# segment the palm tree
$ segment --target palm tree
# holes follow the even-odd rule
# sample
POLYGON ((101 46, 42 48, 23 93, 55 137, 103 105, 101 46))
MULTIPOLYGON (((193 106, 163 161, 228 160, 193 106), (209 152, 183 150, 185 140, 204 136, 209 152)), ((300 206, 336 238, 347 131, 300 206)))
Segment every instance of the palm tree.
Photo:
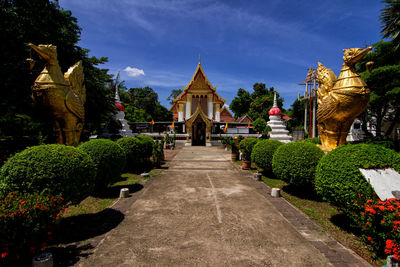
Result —
POLYGON ((380 31, 384 38, 391 38, 397 50, 400 46, 400 0, 383 0, 382 2, 386 4, 381 13, 380 20, 383 25, 383 29, 380 31))

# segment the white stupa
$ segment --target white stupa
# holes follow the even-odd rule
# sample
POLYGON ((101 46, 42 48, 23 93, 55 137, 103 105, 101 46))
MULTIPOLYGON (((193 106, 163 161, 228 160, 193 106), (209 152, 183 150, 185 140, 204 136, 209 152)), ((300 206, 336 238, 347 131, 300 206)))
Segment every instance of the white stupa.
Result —
POLYGON ((275 91, 274 98, 274 102, 273 106, 270 110, 269 113, 269 121, 266 123, 271 127, 271 131, 269 133, 270 139, 274 139, 285 143, 288 143, 292 141, 292 137, 290 135, 289 137, 289 132, 286 128, 285 124, 282 118, 281 117, 281 110, 278 108, 276 96, 276 92, 275 91))
POLYGON ((122 127, 121 128, 119 132, 119 136, 120 135, 123 137, 129 137, 134 136, 131 129, 130 128, 126 119, 125 118, 124 107, 120 102, 120 98, 118 92, 118 86, 116 86, 115 95, 115 101, 114 105, 116 106, 116 110, 117 112, 114 116, 113 114, 113 118, 119 121, 120 121, 122 127))
POLYGON ((123 137, 130 137, 134 136, 131 129, 130 128, 126 119, 125 120, 124 106, 121 104, 120 99, 118 92, 118 87, 119 86, 115 85, 115 100, 114 104, 116 113, 112 115, 113 120, 118 120, 121 124, 121 128, 117 134, 111 134, 107 123, 106 127, 102 130, 104 131, 98 136, 101 138, 108 138, 114 135, 120 136, 123 137))

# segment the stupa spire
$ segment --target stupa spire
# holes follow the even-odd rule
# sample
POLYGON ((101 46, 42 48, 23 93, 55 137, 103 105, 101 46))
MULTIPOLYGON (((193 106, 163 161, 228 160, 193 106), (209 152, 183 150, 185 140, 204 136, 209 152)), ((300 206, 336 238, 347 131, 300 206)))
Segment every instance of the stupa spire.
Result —
POLYGON ((120 99, 118 91, 118 81, 120 73, 118 72, 115 82, 115 103, 120 103, 120 99))
POLYGON ((274 98, 273 107, 278 108, 276 95, 276 91, 274 91, 274 98))

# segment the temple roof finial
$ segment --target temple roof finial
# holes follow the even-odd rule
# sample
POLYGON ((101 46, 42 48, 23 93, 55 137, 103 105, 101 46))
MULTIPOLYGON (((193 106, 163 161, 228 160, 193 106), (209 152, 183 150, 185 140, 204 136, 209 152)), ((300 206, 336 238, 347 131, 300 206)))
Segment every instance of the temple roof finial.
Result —
POLYGON ((276 91, 274 91, 274 98, 273 107, 278 107, 276 95, 276 91))
POLYGON ((201 57, 199 53, 199 64, 201 64, 201 57))

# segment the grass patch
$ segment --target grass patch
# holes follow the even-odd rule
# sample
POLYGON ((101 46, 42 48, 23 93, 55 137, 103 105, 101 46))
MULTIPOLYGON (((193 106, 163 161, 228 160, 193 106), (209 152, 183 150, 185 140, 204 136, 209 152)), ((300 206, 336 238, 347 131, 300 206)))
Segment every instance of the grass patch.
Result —
MULTIPOLYGON (((139 183, 141 179, 140 175, 130 173, 126 173, 121 175, 119 179, 115 183, 108 187, 106 192, 102 193, 94 194, 88 197, 76 205, 69 206, 63 215, 64 218, 72 216, 76 216, 82 214, 95 213, 99 212, 105 209, 111 205, 117 200, 119 196, 119 192, 120 188, 127 186, 133 186, 139 183)), ((129 192, 132 192, 131 188, 129 192)))
POLYGON ((274 179, 263 176, 262 181, 272 188, 272 187, 281 189, 281 195, 289 202, 306 214, 320 225, 323 229, 334 237, 340 242, 350 248, 370 263, 376 266, 381 266, 385 264, 385 259, 376 259, 376 254, 369 250, 367 246, 358 235, 358 230, 349 227, 349 223, 345 216, 340 212, 338 208, 324 201, 314 193, 311 193, 310 190, 300 189, 289 185, 285 182, 279 179, 274 179))

